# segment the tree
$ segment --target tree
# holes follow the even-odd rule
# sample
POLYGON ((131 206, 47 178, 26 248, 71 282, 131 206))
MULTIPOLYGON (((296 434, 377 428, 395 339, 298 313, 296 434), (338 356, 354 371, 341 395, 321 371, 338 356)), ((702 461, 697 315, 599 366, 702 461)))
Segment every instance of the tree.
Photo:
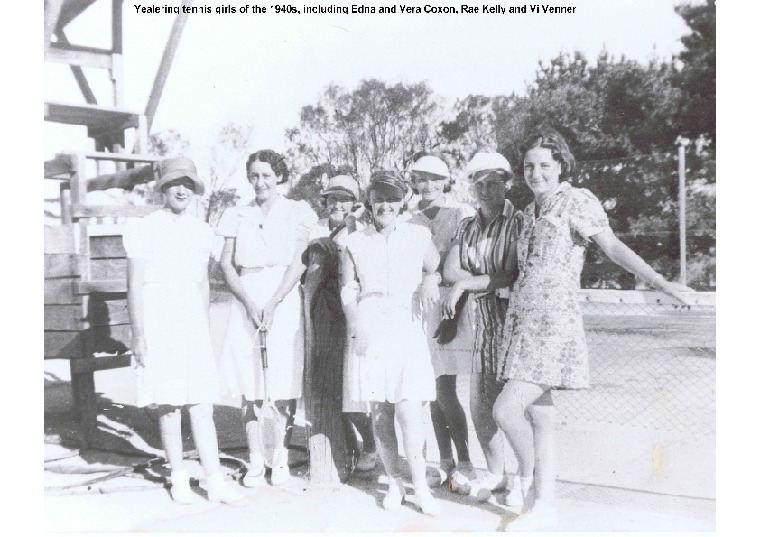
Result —
POLYGON ((230 182, 235 176, 245 172, 244 165, 249 149, 252 131, 251 126, 242 126, 230 121, 219 132, 216 143, 210 150, 209 165, 210 185, 206 213, 206 221, 215 226, 225 209, 236 204, 239 199, 236 188, 230 187, 230 182))
POLYGON ((184 154, 188 151, 190 146, 189 142, 183 139, 180 133, 172 129, 152 134, 148 137, 148 153, 163 157, 172 157, 184 154))
POLYGON ((293 168, 301 174, 315 166, 326 164, 335 168, 349 168, 364 187, 372 170, 380 169, 404 170, 416 152, 432 150, 438 143, 436 129, 443 111, 431 88, 424 82, 411 84, 399 83, 393 85, 374 79, 361 81, 356 89, 351 91, 336 85, 329 85, 316 104, 302 107, 299 126, 289 129, 286 134, 291 146, 287 152, 293 168))
POLYGON ((716 11, 715 0, 707 0, 706 4, 696 5, 685 4, 674 7, 676 11, 683 19, 692 32, 681 38, 684 48, 679 57, 683 65, 675 79, 685 96, 680 113, 680 125, 682 133, 695 138, 704 135, 714 142, 716 138, 716 11))

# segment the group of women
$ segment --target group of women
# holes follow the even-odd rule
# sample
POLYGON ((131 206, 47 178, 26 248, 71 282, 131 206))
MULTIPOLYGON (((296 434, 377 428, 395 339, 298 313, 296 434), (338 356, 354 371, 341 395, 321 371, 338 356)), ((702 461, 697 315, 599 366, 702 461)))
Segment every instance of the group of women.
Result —
POLYGON ((521 212, 506 197, 515 177, 509 162, 499 153, 476 153, 468 164, 467 176, 478 207, 476 211, 448 196, 452 182, 446 163, 431 154, 419 158, 409 167, 409 179, 396 171, 377 170, 372 174, 362 205, 357 182, 347 175, 332 178, 323 194, 329 217, 320 221, 306 202, 285 199, 277 189, 289 176, 282 155, 266 150, 253 153, 245 166, 256 197, 251 204, 226 210, 215 232, 226 237, 220 264, 235 301, 218 369, 212 356, 208 332, 208 277, 205 269, 212 236, 210 227, 186 214, 187 201, 204 190, 190 161, 170 159, 155 186, 166 194, 166 207, 129 226, 124 238, 129 260, 129 307, 135 335, 133 349, 142 380, 142 402, 159 410, 162 437, 171 469, 172 497, 181 503, 193 499, 182 465, 179 408, 188 406, 210 498, 237 505, 244 498, 221 480, 211 410, 221 391, 241 395, 251 462, 242 484, 252 487, 265 483, 265 462, 259 450, 258 416, 264 394, 258 335, 265 330, 270 368, 266 389, 285 419, 270 477, 273 486, 288 481, 287 438, 301 391, 304 353, 298 284, 309 262, 304 252, 314 237, 330 238, 337 248, 324 250, 339 259, 331 275, 345 322, 343 398, 346 425, 359 431, 364 444, 357 468, 373 468, 378 450, 390 484, 381 504, 388 510, 399 506, 405 497, 395 424, 399 425, 417 504, 425 514, 438 515, 442 509, 429 488, 447 483, 450 489, 486 501, 496 490, 507 489, 505 503, 535 513, 552 511, 554 473, 552 388, 588 388, 589 366, 581 313, 576 299, 586 248, 592 239, 614 261, 652 286, 683 301, 687 287, 668 282, 614 236, 599 200, 587 190, 571 186, 567 179, 576 164, 564 138, 553 130, 544 130, 525 139, 520 166, 535 199, 521 212), (469 374, 471 418, 487 463, 487 473, 478 477, 471 462, 466 413, 457 395, 457 375, 469 374), (428 401, 440 457, 439 468, 426 469, 424 419, 428 401), (510 447, 519 463, 514 479, 508 482, 504 464, 510 447), (410 185, 418 200, 409 207, 410 185), (366 207, 365 226, 358 217, 366 207))

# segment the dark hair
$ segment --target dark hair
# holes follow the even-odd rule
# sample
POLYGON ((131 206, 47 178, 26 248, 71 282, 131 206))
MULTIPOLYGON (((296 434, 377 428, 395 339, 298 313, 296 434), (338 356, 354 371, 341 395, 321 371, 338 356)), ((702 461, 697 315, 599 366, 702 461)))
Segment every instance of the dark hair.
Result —
POLYGON ((555 161, 560 162, 561 166, 561 174, 564 178, 574 170, 576 165, 575 157, 571 153, 567 143, 562 135, 554 129, 548 128, 543 128, 538 131, 528 136, 520 147, 520 152, 523 157, 530 150, 537 147, 549 149, 555 161))
POLYGON ((281 177, 277 184, 282 184, 287 182, 289 177, 289 172, 284 158, 281 154, 269 149, 264 149, 252 153, 248 158, 246 164, 246 175, 248 175, 250 167, 253 162, 269 163, 276 176, 281 177))

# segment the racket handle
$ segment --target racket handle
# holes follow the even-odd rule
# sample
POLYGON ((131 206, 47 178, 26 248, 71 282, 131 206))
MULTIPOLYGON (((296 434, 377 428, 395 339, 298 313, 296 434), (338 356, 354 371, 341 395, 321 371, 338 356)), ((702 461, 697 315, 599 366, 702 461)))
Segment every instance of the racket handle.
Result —
POLYGON ((267 345, 266 342, 266 329, 262 329, 259 334, 261 345, 260 351, 261 355, 262 365, 263 369, 267 369, 268 367, 267 345))

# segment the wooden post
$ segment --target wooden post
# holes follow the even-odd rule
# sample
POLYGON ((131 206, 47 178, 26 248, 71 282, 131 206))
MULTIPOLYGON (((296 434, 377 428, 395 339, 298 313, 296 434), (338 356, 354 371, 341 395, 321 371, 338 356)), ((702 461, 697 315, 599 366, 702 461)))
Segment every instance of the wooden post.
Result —
POLYGON ((345 320, 330 313, 330 308, 318 307, 319 318, 310 316, 314 301, 336 300, 339 306, 337 290, 320 289, 320 284, 325 277, 338 277, 322 270, 325 263, 315 258, 314 252, 310 252, 303 290, 303 303, 305 338, 304 397, 310 458, 310 487, 332 487, 338 485, 348 477, 348 457, 342 415, 343 356, 345 341, 345 320), (334 297, 326 296, 331 292, 336 293, 334 297))
MULTIPOLYGON (((146 106, 145 113, 147 120, 147 129, 150 130, 169 72, 175 54, 178 46, 181 35, 189 15, 185 13, 180 12, 176 17, 173 25, 156 74, 148 102, 146 106)), ((192 0, 182 0, 182 7, 192 5, 192 0)))
POLYGON ((45 0, 45 11, 44 15, 45 19, 44 38, 44 46, 46 50, 49 47, 51 42, 51 38, 57 26, 63 1, 64 0, 45 0))

